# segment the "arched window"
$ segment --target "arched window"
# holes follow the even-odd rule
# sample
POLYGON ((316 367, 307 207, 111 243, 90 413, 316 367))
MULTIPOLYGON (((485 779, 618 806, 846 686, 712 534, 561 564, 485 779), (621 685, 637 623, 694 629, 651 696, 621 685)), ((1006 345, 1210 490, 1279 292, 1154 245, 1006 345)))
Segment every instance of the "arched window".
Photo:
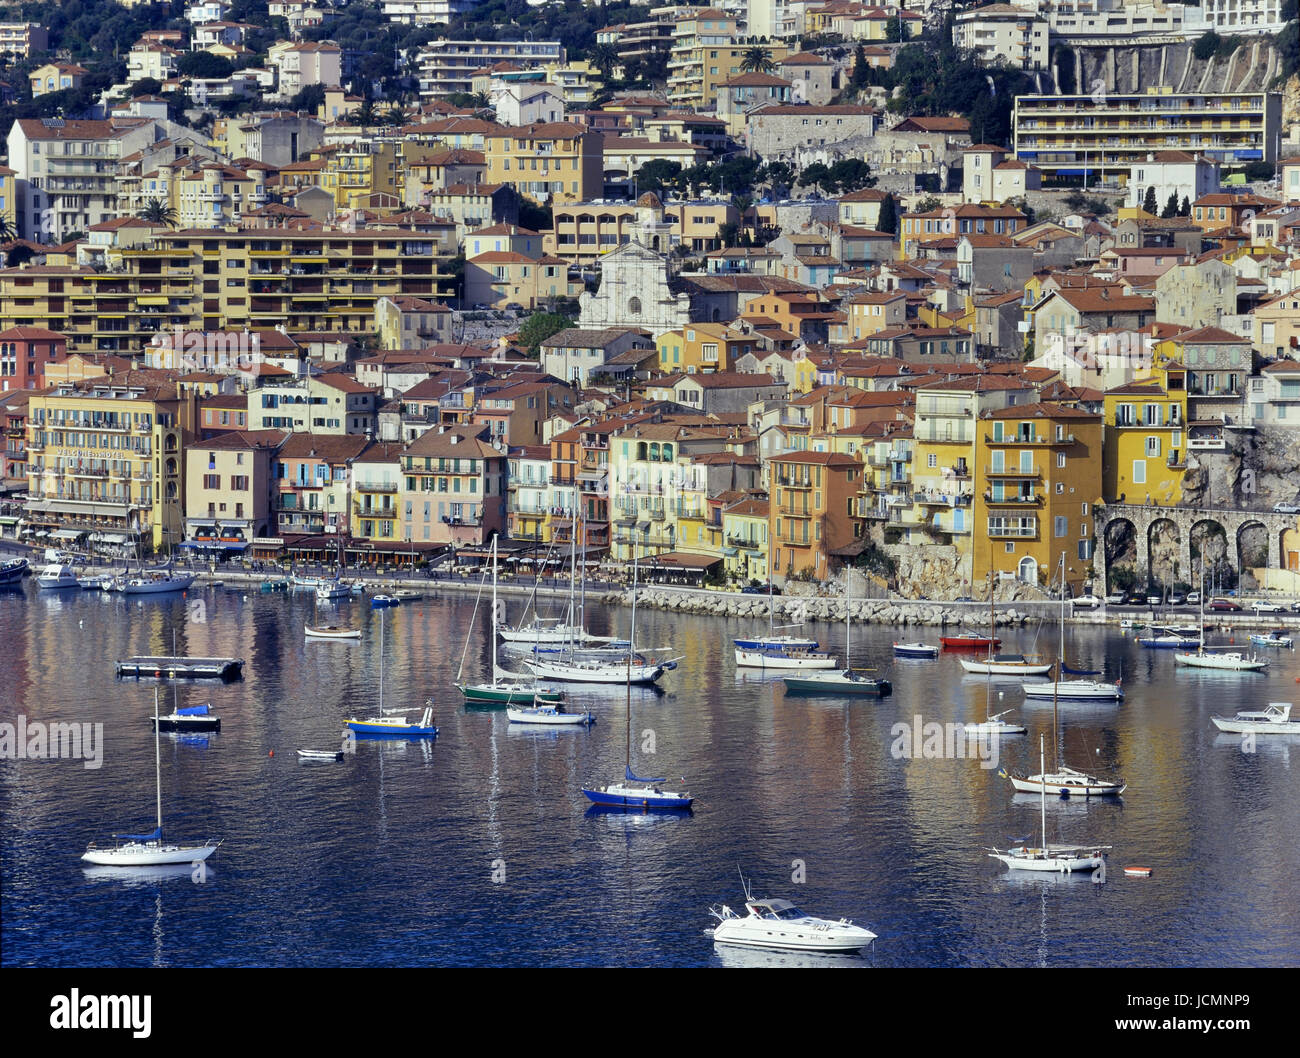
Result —
POLYGON ((673 446, 670 444, 664 444, 662 448, 662 459, 666 462, 671 462, 673 459, 673 446))
POLYGON ((651 443, 649 447, 649 461, 658 461, 659 459, 660 447, 658 443, 651 443))
POLYGON ((630 315, 640 315, 642 310, 640 299, 638 297, 634 297, 629 300, 628 309, 630 315))
POLYGON ((647 444, 644 442, 638 442, 637 449, 637 459, 640 461, 645 461, 647 457, 647 444))

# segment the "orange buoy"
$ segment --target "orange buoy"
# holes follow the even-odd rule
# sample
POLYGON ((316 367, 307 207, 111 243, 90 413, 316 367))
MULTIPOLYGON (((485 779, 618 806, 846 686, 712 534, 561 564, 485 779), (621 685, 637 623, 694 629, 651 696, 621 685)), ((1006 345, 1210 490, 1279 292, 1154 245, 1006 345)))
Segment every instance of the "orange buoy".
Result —
POLYGON ((269 751, 268 756, 273 758, 274 756, 274 750, 270 750, 272 751, 269 751))
POLYGON ((155 673, 155 677, 157 678, 161 678, 162 674, 161 670, 156 670, 155 673))

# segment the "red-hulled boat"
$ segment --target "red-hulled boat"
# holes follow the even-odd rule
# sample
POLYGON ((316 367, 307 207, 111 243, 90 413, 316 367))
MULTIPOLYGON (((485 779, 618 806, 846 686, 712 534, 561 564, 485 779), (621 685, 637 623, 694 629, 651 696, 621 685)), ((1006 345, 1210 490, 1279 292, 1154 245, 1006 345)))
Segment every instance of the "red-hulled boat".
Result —
POLYGON ((985 636, 973 633, 966 633, 954 636, 947 636, 940 638, 945 650, 986 650, 999 648, 1001 644, 1000 638, 985 636))

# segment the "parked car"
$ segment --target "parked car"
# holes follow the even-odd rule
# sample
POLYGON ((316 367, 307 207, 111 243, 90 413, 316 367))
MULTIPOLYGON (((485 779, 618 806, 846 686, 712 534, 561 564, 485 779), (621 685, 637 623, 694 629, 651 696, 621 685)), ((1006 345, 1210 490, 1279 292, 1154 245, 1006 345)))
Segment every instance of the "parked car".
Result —
POLYGON ((1210 601, 1207 605, 1207 609, 1214 611, 1225 612, 1240 612, 1242 609, 1241 605, 1229 599, 1223 598, 1217 598, 1210 601))
POLYGON ((1162 601, 1162 596, 1158 594, 1148 594, 1145 598, 1146 604, 1150 606, 1159 606, 1162 601))
POLYGON ((1292 602, 1288 607, 1289 612, 1294 613, 1300 613, 1300 600, 1295 600, 1297 601, 1292 602))
POLYGON ((1171 594, 1168 601, 1170 606, 1182 606, 1187 602, 1187 598, 1182 592, 1176 592, 1171 594))
POLYGON ((960 602, 965 603, 974 602, 975 600, 971 597, 967 595, 963 595, 956 598, 953 602, 960 602))
POLYGON ((1109 594, 1106 598, 1107 604, 1114 605, 1123 605, 1127 597, 1123 591, 1117 591, 1109 594))
POLYGON ((1198 590, 1193 590, 1186 595, 1185 603, 1188 605, 1196 606, 1200 604, 1200 594, 1198 590))
POLYGON ((1092 595, 1081 595, 1071 600, 1071 604, 1073 608, 1081 608, 1092 609, 1102 605, 1102 600, 1092 595))
POLYGON ((49 564, 70 564, 75 562, 75 557, 68 551, 62 549, 46 548, 44 554, 44 561, 49 564))
POLYGON ((748 585, 741 588, 741 594, 764 595, 770 594, 775 595, 781 595, 782 591, 780 587, 763 585, 748 585))
POLYGON ((1257 614, 1268 613, 1281 613, 1285 612, 1285 608, 1281 604, 1265 601, 1259 601, 1253 604, 1252 608, 1257 614))
POLYGON ((1126 600, 1129 605, 1136 605, 1140 606, 1146 604, 1147 598, 1146 593, 1139 591, 1134 591, 1129 593, 1126 600))
POLYGON ((1290 514, 1300 514, 1300 505, 1293 503, 1283 503, 1275 504, 1272 510, 1275 513, 1290 514))

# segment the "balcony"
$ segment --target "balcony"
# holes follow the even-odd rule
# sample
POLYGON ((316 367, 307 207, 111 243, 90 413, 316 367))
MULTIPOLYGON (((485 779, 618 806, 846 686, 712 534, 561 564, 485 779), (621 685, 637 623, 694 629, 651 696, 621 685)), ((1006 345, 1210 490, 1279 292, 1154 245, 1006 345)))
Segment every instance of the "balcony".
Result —
POLYGON ((777 512, 784 515, 802 518, 811 518, 817 516, 817 512, 809 510, 805 508, 797 508, 792 504, 781 504, 776 507, 777 512))
POLYGON ((1036 520, 1033 525, 990 525, 987 536, 992 539, 1004 538, 1023 539, 1031 539, 1037 537, 1038 533, 1036 520))
POLYGON ((788 478, 778 477, 775 483, 780 486, 785 488, 792 489, 809 490, 813 488, 811 479, 797 478, 788 478))
POLYGON ((1013 478, 1037 480, 1041 478, 1041 472, 1036 467, 1028 469, 1009 467, 991 467, 986 467, 986 476, 996 478, 1013 478))
POLYGON ((970 507, 971 499, 971 494, 942 494, 930 492, 919 492, 914 494, 913 503, 925 506, 948 507, 970 507))
POLYGON ((1036 507, 1041 505, 1043 501, 1042 494, 1033 493, 1028 495, 1022 494, 1010 494, 995 498, 991 492, 985 492, 984 497, 985 502, 991 506, 1013 506, 1022 507, 1031 506, 1036 507))

